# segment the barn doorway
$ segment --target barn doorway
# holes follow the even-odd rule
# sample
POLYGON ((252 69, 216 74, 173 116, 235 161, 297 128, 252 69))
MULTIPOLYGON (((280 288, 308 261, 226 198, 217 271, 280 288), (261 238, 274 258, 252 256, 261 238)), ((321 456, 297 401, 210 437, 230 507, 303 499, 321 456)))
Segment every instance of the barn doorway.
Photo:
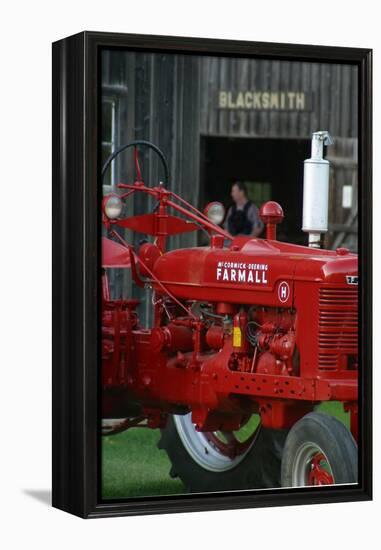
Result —
POLYGON ((301 231, 302 219, 303 161, 310 156, 310 140, 306 139, 252 138, 237 138, 201 136, 201 145, 200 201, 203 205, 213 200, 220 200, 226 207, 231 204, 230 191, 232 182, 237 180, 246 182, 251 200, 259 207, 268 200, 274 200, 280 203, 285 213, 285 220, 278 228, 278 236, 279 240, 302 244, 306 244, 306 237, 301 231))

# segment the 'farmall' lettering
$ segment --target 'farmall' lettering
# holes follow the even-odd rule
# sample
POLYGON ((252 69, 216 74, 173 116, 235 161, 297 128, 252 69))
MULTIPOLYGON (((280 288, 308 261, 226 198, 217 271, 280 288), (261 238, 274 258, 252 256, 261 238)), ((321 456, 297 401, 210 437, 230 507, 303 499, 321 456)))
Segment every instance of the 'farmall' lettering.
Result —
POLYGON ((218 262, 216 270, 216 281, 257 284, 267 284, 268 282, 267 276, 268 264, 261 264, 238 262, 218 262))

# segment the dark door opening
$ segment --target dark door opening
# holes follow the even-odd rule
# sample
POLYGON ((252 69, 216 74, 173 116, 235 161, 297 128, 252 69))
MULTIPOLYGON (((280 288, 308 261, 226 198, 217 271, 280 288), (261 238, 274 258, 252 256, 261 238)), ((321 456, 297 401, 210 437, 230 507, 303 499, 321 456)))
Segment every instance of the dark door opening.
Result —
POLYGON ((203 205, 213 200, 221 201, 227 208, 232 202, 230 195, 231 186, 234 181, 245 181, 249 191, 250 199, 259 207, 268 200, 277 201, 283 208, 285 216, 283 223, 278 226, 278 236, 279 240, 300 244, 306 244, 307 240, 301 229, 302 225, 303 161, 310 156, 310 140, 296 139, 243 138, 211 137, 201 136, 201 149, 200 200, 203 205))

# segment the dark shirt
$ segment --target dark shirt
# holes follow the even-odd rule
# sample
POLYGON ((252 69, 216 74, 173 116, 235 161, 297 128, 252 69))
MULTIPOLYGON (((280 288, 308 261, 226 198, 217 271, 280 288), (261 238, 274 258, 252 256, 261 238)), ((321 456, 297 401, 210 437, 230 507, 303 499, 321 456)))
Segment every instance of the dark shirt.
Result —
MULTIPOLYGON (((251 203, 247 211, 247 217, 252 225, 251 234, 254 228, 261 228, 258 232, 259 235, 263 229, 264 225, 262 221, 259 216, 259 210, 255 204, 251 203)), ((233 207, 231 206, 228 210, 224 224, 224 228, 229 231, 228 225, 229 219, 231 216, 233 207)), ((241 210, 243 211, 246 203, 241 205, 236 205, 236 208, 239 212, 241 210)))

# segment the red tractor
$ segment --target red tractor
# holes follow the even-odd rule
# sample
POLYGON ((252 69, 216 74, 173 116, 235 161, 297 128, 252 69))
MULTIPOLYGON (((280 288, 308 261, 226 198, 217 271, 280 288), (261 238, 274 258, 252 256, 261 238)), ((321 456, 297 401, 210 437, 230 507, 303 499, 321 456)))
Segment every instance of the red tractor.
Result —
POLYGON ((275 202, 266 202, 259 211, 266 228, 266 238, 233 237, 220 227, 225 211, 220 203, 211 203, 202 213, 169 189, 167 162, 162 152, 150 142, 134 141, 115 152, 105 164, 104 173, 117 154, 130 147, 134 148, 137 178, 133 184, 118 184, 118 193, 104 196, 102 208, 103 223, 109 234, 102 239, 103 274, 102 285, 102 369, 104 434, 112 434, 138 425, 162 430, 159 446, 166 451, 172 464, 170 475, 180 477, 187 489, 192 492, 357 483, 358 385, 358 293, 357 256, 346 249, 324 250, 319 248, 320 233, 325 232, 328 180, 328 162, 322 157, 323 145, 329 138, 324 131, 314 134, 311 159, 305 162, 303 229, 309 232, 309 247, 277 241, 275 228, 283 219, 283 209, 275 202), (135 285, 151 290, 153 326, 144 329, 138 320, 138 299, 111 299, 107 275, 112 268, 129 268, 135 285), (159 156, 164 168, 165 180, 154 187, 145 186, 141 176, 137 148, 143 145, 153 149, 159 156), (173 250, 167 250, 170 236, 202 229, 210 240, 207 246, 173 250), (154 199, 154 210, 143 215, 123 216, 124 202, 134 193, 145 193, 154 199), (328 401, 340 401, 350 416, 350 431, 335 417, 315 410, 318 405, 328 401), (118 227, 146 234, 147 239, 136 249, 125 241, 118 227))

